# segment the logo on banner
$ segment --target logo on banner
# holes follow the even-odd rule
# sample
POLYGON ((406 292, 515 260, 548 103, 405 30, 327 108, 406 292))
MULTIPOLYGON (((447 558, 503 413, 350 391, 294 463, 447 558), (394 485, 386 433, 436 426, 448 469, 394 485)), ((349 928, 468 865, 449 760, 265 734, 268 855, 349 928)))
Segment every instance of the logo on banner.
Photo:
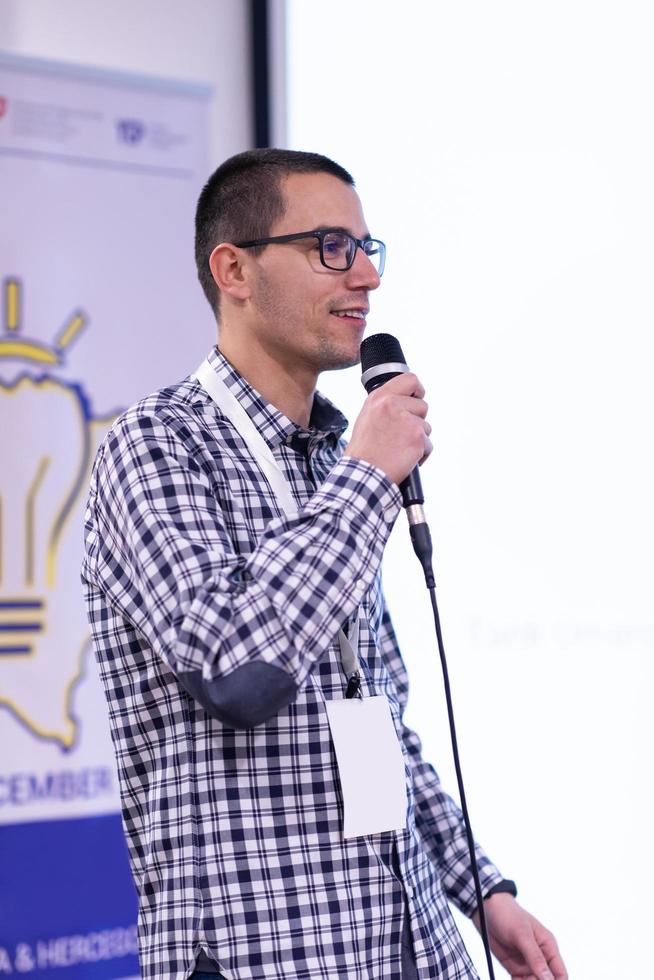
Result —
POLYGON ((128 145, 136 145, 141 142, 145 134, 145 126, 143 122, 135 119, 123 119, 117 121, 117 131, 119 140, 128 145))
POLYGON ((8 102, 5 96, 0 96, 0 118, 2 118, 6 113, 8 105, 8 102))
POLYGON ((21 280, 12 277, 3 282, 3 329, 0 335, 0 364, 18 364, 19 375, 8 384, 0 379, 0 648, 0 706, 7 708, 35 736, 53 741, 68 750, 78 739, 78 722, 74 715, 73 694, 81 677, 89 643, 88 628, 80 591, 81 527, 91 465, 98 446, 114 418, 93 418, 83 386, 57 378, 57 371, 89 323, 87 315, 80 310, 71 313, 50 344, 25 337, 21 321, 21 280))

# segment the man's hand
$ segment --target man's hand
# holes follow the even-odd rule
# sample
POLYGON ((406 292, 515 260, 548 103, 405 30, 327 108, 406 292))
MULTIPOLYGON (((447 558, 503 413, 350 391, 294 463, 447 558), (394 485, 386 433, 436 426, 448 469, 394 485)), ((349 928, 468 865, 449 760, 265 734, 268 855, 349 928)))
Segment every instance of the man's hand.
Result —
POLYGON ((384 471, 390 479, 399 484, 407 477, 417 463, 425 461, 433 449, 429 437, 432 428, 426 420, 427 405, 424 399, 425 390, 413 373, 402 373, 375 390, 368 396, 354 425, 351 439, 344 454, 367 461, 384 471))
MULTIPOLYGON (((554 936, 508 894, 498 893, 484 901, 484 908, 492 951, 514 980, 568 980, 568 975, 560 955, 554 936)), ((476 911, 471 918, 479 930, 479 917, 476 911)))

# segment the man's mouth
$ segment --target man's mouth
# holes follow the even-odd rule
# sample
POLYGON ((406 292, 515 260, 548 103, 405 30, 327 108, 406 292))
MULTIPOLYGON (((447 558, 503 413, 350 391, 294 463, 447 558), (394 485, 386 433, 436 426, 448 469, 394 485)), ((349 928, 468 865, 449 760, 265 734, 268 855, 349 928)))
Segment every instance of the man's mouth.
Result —
POLYGON ((351 319, 360 321, 365 320, 368 310, 364 309, 351 308, 349 309, 332 310, 331 314, 343 319, 351 319))

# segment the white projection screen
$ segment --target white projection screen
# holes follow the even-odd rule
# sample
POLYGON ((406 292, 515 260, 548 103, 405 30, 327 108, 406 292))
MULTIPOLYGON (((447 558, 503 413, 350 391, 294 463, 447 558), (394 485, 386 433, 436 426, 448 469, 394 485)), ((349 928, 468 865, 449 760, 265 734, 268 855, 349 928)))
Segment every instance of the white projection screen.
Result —
MULTIPOLYGON (((436 554, 435 569, 473 828, 506 876, 518 881, 521 901, 556 933, 573 980, 612 980, 649 975, 651 789, 654 501, 652 354, 654 237, 653 10, 646 2, 416 2, 331 0, 327 5, 288 0, 288 146, 325 152, 352 170, 372 233, 388 242, 387 273, 373 300, 368 332, 394 332, 427 388, 435 451, 422 473, 436 554)), ((423 736, 424 752, 452 791, 456 790, 429 601, 401 518, 386 555, 385 587, 412 681, 408 720, 423 736)), ((353 419, 363 398, 357 369, 323 378, 322 387, 353 419)), ((471 925, 458 918, 481 975, 486 976, 481 946, 471 925)))

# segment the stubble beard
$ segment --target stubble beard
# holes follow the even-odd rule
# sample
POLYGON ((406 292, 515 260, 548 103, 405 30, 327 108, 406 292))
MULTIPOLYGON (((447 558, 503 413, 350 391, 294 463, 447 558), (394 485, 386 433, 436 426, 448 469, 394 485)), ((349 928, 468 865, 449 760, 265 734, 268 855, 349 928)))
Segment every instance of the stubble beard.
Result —
POLYGON ((322 365, 320 371, 327 371, 340 370, 351 367, 359 363, 360 359, 359 351, 347 352, 341 347, 337 346, 330 337, 319 337, 320 345, 319 355, 322 365))
POLYGON ((337 343, 335 337, 325 330, 309 333, 306 325, 305 314, 300 304, 292 305, 266 274, 262 271, 258 277, 255 295, 253 299, 262 321, 267 325, 266 336, 271 347, 277 350, 281 359, 290 353, 304 362, 307 367, 319 374, 325 371, 341 370, 358 364, 360 360, 358 345, 349 350, 344 343, 337 343), (312 342, 309 349, 300 347, 297 342, 299 336, 308 336, 312 342))

